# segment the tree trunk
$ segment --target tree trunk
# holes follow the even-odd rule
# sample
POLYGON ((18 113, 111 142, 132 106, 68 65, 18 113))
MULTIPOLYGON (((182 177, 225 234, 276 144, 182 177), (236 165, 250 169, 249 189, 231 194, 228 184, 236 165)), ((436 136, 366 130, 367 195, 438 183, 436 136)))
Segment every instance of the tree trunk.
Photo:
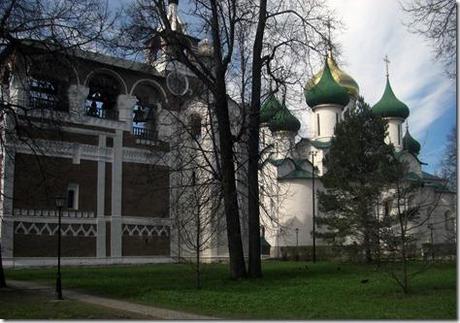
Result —
POLYGON ((2 255, 2 247, 0 243, 0 288, 3 288, 7 287, 6 282, 3 266, 2 255))
POLYGON ((200 233, 201 231, 199 219, 198 220, 197 230, 196 249, 196 283, 197 289, 201 289, 200 264, 200 233))
POLYGON ((259 183, 258 168, 259 162, 260 105, 261 89, 261 73, 263 61, 261 57, 264 33, 266 22, 266 12, 267 0, 260 0, 259 19, 253 49, 252 80, 251 103, 249 117, 248 152, 248 205, 249 257, 248 272, 250 277, 262 277, 261 258, 260 229, 259 183))
POLYGON ((228 104, 226 92, 225 75, 222 71, 216 71, 216 114, 218 123, 219 141, 221 164, 223 194, 227 233, 229 256, 230 273, 232 278, 237 279, 246 277, 246 272, 243 249, 237 196, 233 149, 233 143, 228 110, 228 104))
POLYGON ((370 243, 370 233, 368 228, 366 228, 365 231, 364 238, 365 256, 366 263, 371 263, 372 261, 372 252, 370 243))
POLYGON ((228 244, 230 274, 232 278, 237 279, 246 277, 246 272, 242 241, 236 185, 235 168, 233 149, 233 137, 230 124, 227 93, 226 88, 226 72, 229 59, 223 60, 220 35, 221 29, 219 22, 220 17, 219 13, 217 0, 212 0, 210 3, 212 15, 210 19, 211 25, 211 31, 214 47, 214 54, 213 58, 215 67, 215 79, 213 91, 215 98, 215 111, 218 124, 218 132, 220 153, 221 169, 221 185, 222 185, 228 244))
POLYGON ((407 268, 407 261, 406 246, 406 242, 405 233, 403 230, 401 233, 401 238, 402 242, 401 247, 401 254, 403 270, 403 290, 404 294, 408 294, 409 290, 409 284, 407 268))

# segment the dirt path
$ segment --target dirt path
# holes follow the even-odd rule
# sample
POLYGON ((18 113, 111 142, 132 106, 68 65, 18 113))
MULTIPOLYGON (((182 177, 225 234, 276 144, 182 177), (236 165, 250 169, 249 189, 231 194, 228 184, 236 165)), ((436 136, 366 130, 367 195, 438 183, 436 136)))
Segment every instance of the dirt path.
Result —
MULTIPOLYGON (((122 311, 155 319, 187 320, 201 320, 216 319, 218 318, 206 316, 188 313, 144 305, 103 297, 90 295, 79 291, 65 289, 63 293, 64 298, 74 300, 85 303, 110 308, 117 311, 122 311)), ((23 290, 35 290, 46 291, 54 294, 54 287, 47 286, 35 283, 36 282, 16 281, 8 280, 8 285, 13 288, 23 290)))

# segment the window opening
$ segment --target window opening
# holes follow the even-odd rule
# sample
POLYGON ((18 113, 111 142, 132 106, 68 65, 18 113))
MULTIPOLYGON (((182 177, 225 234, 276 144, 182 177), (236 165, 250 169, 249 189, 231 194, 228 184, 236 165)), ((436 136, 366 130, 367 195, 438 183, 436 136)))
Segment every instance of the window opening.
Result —
POLYGON ((113 76, 102 74, 97 74, 89 81, 89 93, 86 102, 86 111, 87 115, 94 117, 106 119, 118 120, 118 111, 116 111, 116 103, 118 96, 121 92, 119 83, 113 76))
POLYGON ((190 119, 190 123, 191 133, 192 137, 196 139, 200 138, 202 133, 202 120, 200 115, 196 114, 192 114, 190 119))
POLYGON ((66 109, 62 103, 59 94, 59 82, 54 80, 46 79, 41 79, 33 77, 29 79, 29 103, 30 107, 37 109, 43 109, 58 110, 65 111, 66 109))
POLYGON ((320 135, 320 116, 321 115, 317 114, 317 131, 319 137, 320 135))
POLYGON ((78 201, 79 197, 79 186, 80 185, 71 183, 68 185, 67 192, 67 208, 69 209, 78 210, 79 205, 78 201))

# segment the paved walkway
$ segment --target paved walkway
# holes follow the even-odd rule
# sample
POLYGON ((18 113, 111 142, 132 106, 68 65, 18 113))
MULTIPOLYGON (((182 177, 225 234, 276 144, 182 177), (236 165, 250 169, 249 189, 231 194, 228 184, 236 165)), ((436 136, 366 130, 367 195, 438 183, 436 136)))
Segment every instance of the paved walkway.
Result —
MULTIPOLYGON (((199 315, 166 309, 123 301, 109 298, 90 295, 77 291, 64 288, 63 293, 64 298, 101 306, 142 315, 150 317, 153 319, 189 320, 203 320, 216 319, 218 318, 207 316, 199 315)), ((8 280, 7 283, 9 287, 26 290, 38 289, 42 290, 47 289, 52 291, 55 287, 46 286, 32 282, 8 280)))

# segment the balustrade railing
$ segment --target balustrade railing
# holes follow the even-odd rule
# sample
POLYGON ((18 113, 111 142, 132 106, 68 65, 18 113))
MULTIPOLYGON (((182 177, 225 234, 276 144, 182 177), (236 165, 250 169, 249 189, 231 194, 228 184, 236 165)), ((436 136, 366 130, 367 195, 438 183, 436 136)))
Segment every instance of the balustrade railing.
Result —
POLYGON ((157 132, 154 130, 146 128, 133 126, 133 132, 132 130, 133 135, 140 139, 155 141, 157 140, 157 132))
POLYGON ((119 118, 119 114, 117 110, 107 110, 98 108, 94 108, 90 106, 86 106, 86 115, 89 116, 103 119, 112 120, 118 120, 119 118))
MULTIPOLYGON (((19 208, 21 209, 14 209, 14 216, 26 216, 47 217, 51 217, 58 216, 58 210, 54 209, 25 209, 19 208)), ((69 210, 62 210, 62 217, 79 218, 95 218, 95 213, 91 211, 69 210)))

